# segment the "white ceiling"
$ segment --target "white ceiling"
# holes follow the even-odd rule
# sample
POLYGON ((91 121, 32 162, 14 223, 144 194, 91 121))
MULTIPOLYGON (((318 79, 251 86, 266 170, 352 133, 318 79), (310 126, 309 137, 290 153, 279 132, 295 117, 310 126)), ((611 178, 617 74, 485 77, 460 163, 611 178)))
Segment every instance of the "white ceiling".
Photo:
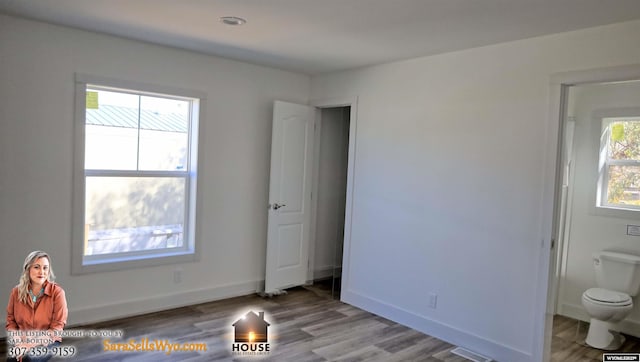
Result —
POLYGON ((136 39, 309 74, 316 74, 434 54, 607 24, 640 18, 640 0, 0 0, 0 12, 136 39), (249 23, 239 27, 229 27, 219 21, 220 16, 236 16, 246 18, 249 23))

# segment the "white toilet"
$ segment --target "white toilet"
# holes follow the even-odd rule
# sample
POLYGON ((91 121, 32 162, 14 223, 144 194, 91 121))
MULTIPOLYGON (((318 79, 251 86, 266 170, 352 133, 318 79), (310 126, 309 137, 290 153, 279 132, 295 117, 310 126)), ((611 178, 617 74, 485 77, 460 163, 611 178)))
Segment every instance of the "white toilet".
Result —
POLYGON ((632 297, 636 296, 640 290, 640 242, 634 242, 613 247, 593 254, 593 261, 596 273, 596 283, 598 287, 589 289, 582 294, 582 304, 591 318, 587 337, 585 342, 592 347, 605 350, 616 350, 624 343, 624 337, 615 330, 615 325, 627 317, 633 307, 632 297))

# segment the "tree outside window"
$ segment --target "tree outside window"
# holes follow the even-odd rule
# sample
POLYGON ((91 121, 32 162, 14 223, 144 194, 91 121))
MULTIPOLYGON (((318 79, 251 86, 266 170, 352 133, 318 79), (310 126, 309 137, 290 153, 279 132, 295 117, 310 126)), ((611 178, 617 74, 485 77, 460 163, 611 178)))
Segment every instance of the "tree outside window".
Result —
POLYGON ((604 118, 603 125, 600 164, 601 181, 600 186, 600 206, 613 208, 634 209, 640 209, 640 117, 627 117, 625 118, 604 118))

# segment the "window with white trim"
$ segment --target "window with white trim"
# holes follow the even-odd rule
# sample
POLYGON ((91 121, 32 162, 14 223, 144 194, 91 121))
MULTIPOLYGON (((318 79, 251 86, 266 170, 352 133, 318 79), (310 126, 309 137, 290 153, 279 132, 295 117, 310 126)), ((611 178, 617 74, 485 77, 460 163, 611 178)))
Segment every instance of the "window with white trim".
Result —
POLYGON ((602 119, 602 130, 600 140, 599 172, 597 202, 598 207, 614 209, 631 210, 640 210, 640 117, 611 117, 602 119))
POLYGON ((202 96, 195 92, 102 79, 77 75, 76 88, 76 144, 74 212, 76 220, 74 239, 75 272, 85 272, 118 269, 128 266, 135 267, 160 263, 192 260, 197 252, 195 243, 198 127, 202 96))

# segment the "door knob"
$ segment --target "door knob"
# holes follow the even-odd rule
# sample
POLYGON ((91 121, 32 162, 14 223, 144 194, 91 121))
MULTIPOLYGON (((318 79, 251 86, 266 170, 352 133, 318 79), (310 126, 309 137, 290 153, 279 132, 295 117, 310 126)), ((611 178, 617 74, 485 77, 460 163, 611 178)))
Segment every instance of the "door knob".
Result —
POLYGON ((272 206, 274 210, 276 210, 287 205, 283 204, 280 204, 274 203, 272 206))

